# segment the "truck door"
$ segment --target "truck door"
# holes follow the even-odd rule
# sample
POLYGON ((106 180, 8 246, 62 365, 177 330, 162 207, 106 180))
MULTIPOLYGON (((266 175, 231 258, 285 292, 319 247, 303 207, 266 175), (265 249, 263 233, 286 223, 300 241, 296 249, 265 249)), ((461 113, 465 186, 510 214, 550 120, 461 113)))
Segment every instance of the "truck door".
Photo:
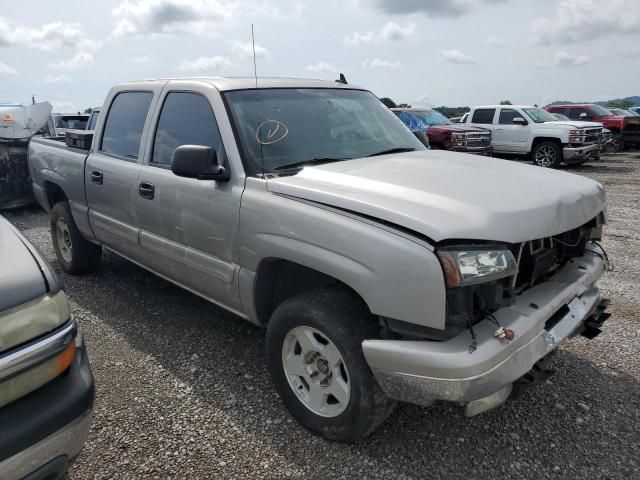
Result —
POLYGON ((180 177, 173 174, 170 167, 173 150, 182 145, 205 145, 215 149, 219 159, 224 159, 225 151, 210 98, 220 94, 210 86, 180 88, 179 82, 167 85, 159 101, 160 108, 153 122, 154 127, 139 176, 138 189, 134 203, 140 227, 140 243, 145 265, 185 287, 212 300, 234 309, 241 309, 237 287, 238 255, 236 250, 240 202, 243 183, 223 182, 180 177))
POLYGON ((530 129, 530 125, 517 124, 513 122, 514 118, 520 118, 528 120, 524 113, 512 108, 501 108, 498 115, 497 124, 493 131, 493 144, 495 149, 501 151, 519 153, 526 152, 530 129))
POLYGON ((135 201, 137 197, 137 180, 140 167, 138 158, 143 150, 143 142, 146 122, 154 96, 153 91, 123 91, 114 96, 106 115, 106 121, 99 126, 97 147, 90 153, 85 170, 85 182, 90 224, 97 239, 107 246, 129 257, 136 258, 138 246, 138 229, 135 208, 135 201))

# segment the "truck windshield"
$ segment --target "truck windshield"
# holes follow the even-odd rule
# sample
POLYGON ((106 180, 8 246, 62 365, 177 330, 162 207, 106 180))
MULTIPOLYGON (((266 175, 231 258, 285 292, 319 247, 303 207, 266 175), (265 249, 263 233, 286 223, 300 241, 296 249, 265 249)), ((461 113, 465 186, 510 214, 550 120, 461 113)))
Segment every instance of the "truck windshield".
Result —
POLYGON ((540 108, 534 107, 529 108, 524 108, 522 109, 529 118, 535 123, 541 123, 557 121, 557 119, 553 115, 546 111, 540 108))
POLYGON ((226 92, 224 95, 236 130, 248 173, 275 172, 289 165, 326 161, 341 161, 369 156, 388 151, 413 150, 426 150, 423 145, 385 105, 369 91, 338 89, 282 89, 260 89, 257 98, 255 89, 226 92))

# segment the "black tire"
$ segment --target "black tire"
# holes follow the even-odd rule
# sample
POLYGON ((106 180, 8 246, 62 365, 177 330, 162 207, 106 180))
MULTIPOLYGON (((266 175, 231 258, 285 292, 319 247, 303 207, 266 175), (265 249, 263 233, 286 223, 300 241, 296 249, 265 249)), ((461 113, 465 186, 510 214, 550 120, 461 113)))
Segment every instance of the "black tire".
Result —
POLYGON ((535 145, 531 154, 531 158, 534 164, 535 165, 547 168, 558 168, 563 160, 563 154, 561 146, 558 143, 549 141, 544 141, 535 145))
POLYGON ((345 289, 337 287, 327 287, 300 294, 288 299, 276 308, 269 322, 266 335, 266 355, 267 365, 273 381, 285 405, 294 418, 304 426, 330 440, 352 442, 369 435, 391 414, 396 403, 382 392, 365 360, 361 346, 362 340, 378 337, 378 326, 362 301, 345 289), (283 366, 283 348, 291 330, 297 327, 312 328, 320 332, 336 346, 341 356, 349 378, 350 394, 345 410, 333 417, 322 416, 314 412, 300 400, 290 384, 283 366))
POLYGON ((55 253, 62 268, 66 273, 73 274, 81 274, 90 272, 96 270, 99 266, 101 258, 102 250, 101 246, 93 244, 85 239, 78 229, 71 213, 68 201, 64 201, 54 205, 51 211, 50 220, 51 235, 55 253), (63 230, 58 231, 62 221, 66 227, 66 235, 63 230), (64 242, 61 246, 60 242, 64 242))

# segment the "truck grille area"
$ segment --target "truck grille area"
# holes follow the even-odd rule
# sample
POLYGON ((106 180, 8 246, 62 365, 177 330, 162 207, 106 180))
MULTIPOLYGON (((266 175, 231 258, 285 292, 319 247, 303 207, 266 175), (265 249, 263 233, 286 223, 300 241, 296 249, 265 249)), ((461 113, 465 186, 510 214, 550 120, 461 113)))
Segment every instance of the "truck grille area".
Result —
POLYGON ((588 143, 596 143, 600 142, 601 137, 602 133, 602 128, 587 128, 589 129, 585 129, 585 142, 588 143))
POLYGON ((586 245, 590 238, 592 229, 595 225, 590 222, 583 226, 556 236, 529 241, 513 246, 512 250, 518 262, 518 274, 513 284, 516 294, 543 281, 554 273, 563 265, 572 258, 584 255, 586 245))
POLYGON ((473 148, 486 147, 490 146, 491 142, 491 133, 466 133, 466 146, 473 148))

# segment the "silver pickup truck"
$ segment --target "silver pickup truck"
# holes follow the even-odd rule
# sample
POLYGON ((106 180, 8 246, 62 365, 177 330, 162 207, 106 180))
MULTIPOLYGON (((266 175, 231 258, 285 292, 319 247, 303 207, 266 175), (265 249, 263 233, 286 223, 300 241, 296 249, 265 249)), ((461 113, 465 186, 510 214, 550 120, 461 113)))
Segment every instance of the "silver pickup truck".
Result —
POLYGON ((500 160, 444 151, 429 151, 371 92, 345 83, 288 79, 197 78, 134 82, 115 86, 106 97, 89 151, 77 150, 55 140, 33 139, 28 157, 35 196, 51 214, 51 233, 58 260, 65 272, 77 274, 98 268, 103 246, 257 325, 266 327, 266 359, 274 384, 292 415, 307 427, 333 440, 351 441, 371 433, 390 414, 397 400, 428 406, 438 399, 463 404, 469 416, 503 404, 516 384, 539 381, 549 354, 564 340, 580 333, 593 338, 606 318, 606 304, 595 285, 608 263, 599 243, 606 205, 602 185, 583 177, 500 160))

